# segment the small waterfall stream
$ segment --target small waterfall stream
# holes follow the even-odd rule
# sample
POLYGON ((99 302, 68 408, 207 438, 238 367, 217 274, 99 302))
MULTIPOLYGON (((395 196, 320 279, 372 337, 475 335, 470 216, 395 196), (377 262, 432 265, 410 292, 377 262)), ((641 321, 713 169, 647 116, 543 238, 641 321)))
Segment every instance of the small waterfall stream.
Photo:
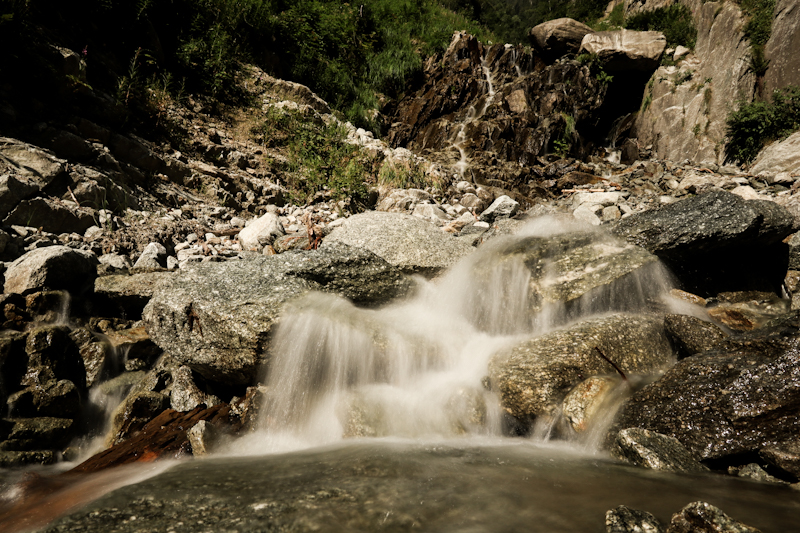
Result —
MULTIPOLYGON (((234 443, 231 452, 255 454, 273 453, 334 443, 349 437, 449 438, 465 435, 502 435, 503 414, 497 395, 485 386, 490 357, 505 347, 573 321, 604 312, 645 308, 671 287, 667 274, 658 265, 612 287, 620 293, 614 297, 603 291, 585 295, 569 304, 537 302, 531 292, 531 270, 515 252, 527 239, 548 237, 575 230, 578 226, 543 217, 529 224, 517 236, 501 238, 475 252, 433 283, 420 279, 415 297, 383 309, 363 309, 338 296, 313 292, 288 308, 272 342, 263 418, 257 432, 234 443)), ((548 272, 545 259, 543 285, 563 280, 548 272)))

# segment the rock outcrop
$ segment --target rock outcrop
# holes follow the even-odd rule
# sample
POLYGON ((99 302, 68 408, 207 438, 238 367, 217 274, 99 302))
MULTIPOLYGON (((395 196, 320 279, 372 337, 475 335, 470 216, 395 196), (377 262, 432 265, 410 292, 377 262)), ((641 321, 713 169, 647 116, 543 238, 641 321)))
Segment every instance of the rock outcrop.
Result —
POLYGON ((560 18, 539 24, 530 30, 529 37, 534 47, 550 62, 568 53, 577 53, 585 35, 594 32, 592 28, 571 18, 560 18))
POLYGON ((800 174, 800 132, 796 132, 785 139, 773 143, 769 145, 760 152, 752 164, 750 171, 755 175, 764 174, 768 176, 773 176, 779 173, 784 172, 795 174, 800 174))
POLYGON ((769 66, 764 77, 764 86, 766 94, 770 95, 776 89, 784 88, 789 85, 800 85, 800 63, 795 52, 800 48, 800 2, 796 0, 777 0, 775 7, 775 16, 772 24, 770 37, 764 49, 765 58, 769 61, 769 66))
POLYGON ((585 35, 581 43, 580 51, 591 54, 596 54, 602 63, 604 69, 610 72, 635 71, 651 72, 658 67, 662 55, 666 47, 666 39, 662 33, 649 31, 644 32, 624 30, 596 32, 585 35))

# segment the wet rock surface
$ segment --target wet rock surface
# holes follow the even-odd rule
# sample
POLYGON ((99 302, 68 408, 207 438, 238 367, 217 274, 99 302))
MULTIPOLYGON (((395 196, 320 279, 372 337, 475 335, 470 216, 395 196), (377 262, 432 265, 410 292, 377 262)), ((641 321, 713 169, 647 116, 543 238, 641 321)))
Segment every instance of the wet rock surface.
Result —
POLYGON ((617 458, 649 469, 688 473, 695 473, 709 470, 696 460, 688 450, 675 438, 639 428, 631 428, 620 431, 616 438, 615 445, 611 449, 611 453, 617 458))

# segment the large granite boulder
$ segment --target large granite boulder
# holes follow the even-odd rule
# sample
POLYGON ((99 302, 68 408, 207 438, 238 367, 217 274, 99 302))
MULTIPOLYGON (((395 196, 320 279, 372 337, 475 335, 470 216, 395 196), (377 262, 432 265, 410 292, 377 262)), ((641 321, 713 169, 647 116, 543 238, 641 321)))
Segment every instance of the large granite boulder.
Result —
POLYGON ((504 408, 507 412, 521 420, 528 420, 541 415, 554 415, 569 390, 589 376, 601 374, 613 374, 617 371, 607 360, 613 361, 625 374, 645 374, 656 373, 671 365, 674 359, 671 347, 664 332, 662 320, 652 317, 625 315, 613 315, 606 317, 593 319, 522 342, 493 356, 489 368, 492 386, 499 394, 504 408))
POLYGON ((77 233, 82 234, 90 227, 95 224, 94 210, 84 207, 70 206, 63 202, 54 199, 38 197, 20 201, 2 222, 6 225, 17 225, 41 228, 45 231, 56 233, 77 233))
POLYGON ((33 250, 20 257, 9 266, 5 273, 4 293, 22 293, 42 290, 54 290, 63 289, 75 293, 79 293, 92 286, 96 273, 97 258, 92 253, 73 249, 65 246, 51 246, 33 250))
POLYGON ((581 53, 596 54, 603 64, 603 68, 609 72, 636 71, 652 72, 658 67, 663 53, 666 47, 666 39, 661 32, 643 31, 622 30, 590 33, 584 36, 580 48, 581 53))
POLYGON ((157 287, 143 314, 145 325, 153 341, 177 360, 210 381, 232 384, 249 384, 255 381, 259 367, 265 358, 270 335, 280 316, 285 303, 311 291, 335 292, 363 305, 373 305, 385 302, 410 290, 412 282, 398 270, 370 251, 339 244, 329 243, 314 252, 287 252, 278 256, 257 256, 247 260, 199 264, 173 274, 171 278, 157 287))
POLYGON ((337 227, 325 238, 323 247, 333 243, 340 243, 370 251, 405 273, 417 273, 425 275, 434 275, 455 264, 458 260, 474 251, 469 241, 460 239, 442 231, 431 224, 417 217, 398 213, 372 211, 349 217, 342 225, 337 227))
POLYGON ((750 170, 754 174, 765 172, 772 174, 783 172, 800 173, 800 132, 796 132, 785 139, 771 144, 762 150, 756 158, 750 170))
POLYGON ((569 53, 577 53, 580 48, 584 36, 595 31, 592 28, 571 18, 559 18, 539 24, 531 29, 529 35, 532 44, 547 58, 552 60, 569 53))
POLYGON ((789 325, 760 341, 746 336, 741 341, 731 340, 726 342, 726 348, 687 358, 668 370, 662 378, 636 393, 624 404, 615 423, 616 428, 638 427, 675 437, 698 458, 710 459, 758 451, 795 437, 800 427, 800 356, 797 348, 798 340, 791 336, 795 326, 789 325))

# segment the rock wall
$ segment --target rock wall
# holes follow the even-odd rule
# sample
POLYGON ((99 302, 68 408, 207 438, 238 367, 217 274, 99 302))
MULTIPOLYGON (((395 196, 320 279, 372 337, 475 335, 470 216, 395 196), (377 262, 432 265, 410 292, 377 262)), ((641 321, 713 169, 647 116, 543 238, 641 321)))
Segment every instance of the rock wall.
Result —
POLYGON ((765 56, 771 62, 764 78, 765 94, 771 94, 773 90, 784 87, 791 84, 800 85, 800 61, 797 53, 800 48, 800 0, 777 0, 771 36, 765 48, 765 56))
MULTIPOLYGON (((692 10, 698 31, 696 49, 675 66, 662 66, 653 75, 646 89, 640 112, 634 126, 634 134, 641 147, 652 145, 654 157, 681 161, 687 158, 696 163, 722 163, 724 158, 724 141, 726 117, 739 100, 751 100, 755 92, 756 78, 750 66, 751 60, 750 44, 743 34, 744 18, 738 6, 730 2, 705 2, 698 0, 685 0, 685 4, 692 10)), ((639 1, 637 9, 643 9, 639 1)))

